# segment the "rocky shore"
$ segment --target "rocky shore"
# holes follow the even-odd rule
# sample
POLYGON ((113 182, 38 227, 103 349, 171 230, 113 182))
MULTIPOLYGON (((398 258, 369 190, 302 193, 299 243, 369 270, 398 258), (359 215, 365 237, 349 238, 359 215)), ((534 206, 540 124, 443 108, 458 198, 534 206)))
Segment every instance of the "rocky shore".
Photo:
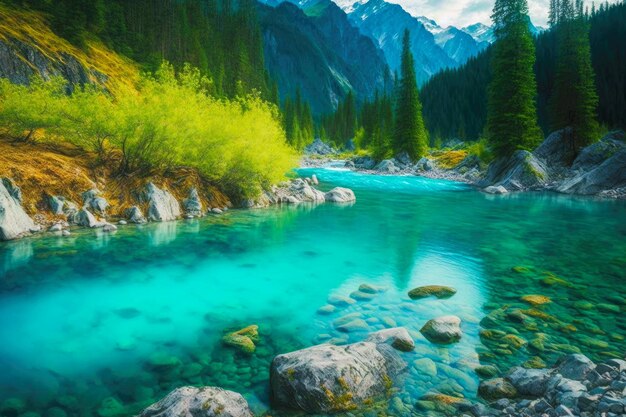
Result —
MULTIPOLYGON (((212 200, 206 196, 201 196, 197 187, 192 187, 187 190, 187 197, 181 200, 177 199, 172 191, 148 181, 143 187, 130 192, 134 204, 116 213, 111 213, 109 202, 99 190, 95 188, 84 191, 81 195, 81 201, 73 201, 64 195, 47 195, 45 199, 45 207, 31 218, 23 206, 23 196, 21 188, 11 178, 0 178, 0 241, 12 240, 34 234, 47 232, 58 235, 68 236, 72 226, 91 228, 100 228, 106 232, 115 232, 119 226, 152 222, 165 222, 178 220, 199 218, 208 215, 221 215, 234 205, 229 202, 221 206, 206 207, 203 202, 212 200)), ((325 193, 314 187, 319 183, 314 175, 312 178, 298 179, 282 183, 265 192, 257 199, 244 202, 243 206, 247 208, 264 207, 278 204, 325 203, 352 203, 357 199, 350 189, 338 187, 325 193)))
MULTIPOLYGON (((597 142, 575 154, 571 130, 565 129, 552 134, 533 152, 519 150, 508 159, 498 159, 485 166, 476 155, 468 155, 452 167, 443 167, 434 157, 425 157, 414 163, 402 156, 378 162, 368 156, 352 158, 342 163, 346 168, 357 171, 382 175, 415 175, 429 178, 450 180, 468 183, 489 194, 502 194, 525 191, 551 191, 566 194, 584 195, 615 199, 626 199, 626 136, 623 131, 611 132, 597 142)), ((322 166, 332 163, 339 163, 326 149, 322 155, 314 153, 321 145, 310 148, 301 165, 307 167, 322 166)))

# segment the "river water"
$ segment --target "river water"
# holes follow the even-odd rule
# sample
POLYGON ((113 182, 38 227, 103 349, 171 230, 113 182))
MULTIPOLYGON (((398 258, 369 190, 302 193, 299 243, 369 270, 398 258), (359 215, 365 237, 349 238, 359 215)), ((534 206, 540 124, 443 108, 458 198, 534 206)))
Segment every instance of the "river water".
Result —
POLYGON ((300 175, 317 174, 323 189, 344 185, 356 191, 355 205, 305 205, 254 210, 237 210, 199 220, 123 227, 114 235, 95 230, 76 230, 71 237, 47 237, 0 244, 0 417, 129 416, 181 385, 216 385, 243 393, 257 414, 268 411, 268 371, 272 356, 326 341, 344 343, 362 340, 368 332, 396 325, 408 327, 416 340, 416 352, 403 355, 410 366, 395 395, 404 403, 403 413, 390 408, 389 415, 426 415, 412 405, 428 391, 475 398, 479 378, 473 370, 477 365, 493 364, 503 371, 514 365, 552 364, 562 353, 582 351, 597 361, 626 353, 626 203, 536 193, 499 196, 485 195, 459 183, 411 177, 375 176, 334 169, 302 169, 300 175), (464 335, 459 344, 434 346, 418 333, 428 319, 445 314, 461 316, 464 335), (370 300, 356 302, 327 316, 317 313, 331 295, 348 295, 367 282, 387 289, 370 300), (221 344, 223 334, 255 323, 262 337, 254 354, 246 355, 221 344), (451 299, 409 300, 408 289, 427 284, 450 285, 458 291, 451 299), (333 322, 349 313, 365 321, 369 328, 346 333, 337 330, 333 322), (524 295, 546 295, 552 302, 535 307, 521 300, 524 295), (495 329, 517 337, 503 339, 480 331, 495 329))

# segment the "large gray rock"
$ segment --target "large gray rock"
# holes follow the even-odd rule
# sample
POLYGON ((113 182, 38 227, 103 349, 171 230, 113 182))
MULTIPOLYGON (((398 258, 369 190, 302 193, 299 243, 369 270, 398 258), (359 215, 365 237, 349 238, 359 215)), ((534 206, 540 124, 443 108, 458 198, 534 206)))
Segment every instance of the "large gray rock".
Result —
POLYGON ((482 188, 493 186, 501 186, 510 191, 521 191, 531 189, 543 188, 549 182, 549 175, 546 167, 542 161, 529 152, 520 150, 515 152, 509 159, 503 158, 497 160, 490 164, 486 175, 483 180, 479 181, 477 185, 482 188))
POLYGON ((304 153, 307 155, 331 155, 337 152, 333 148, 324 142, 320 138, 316 138, 313 143, 304 148, 304 153))
POLYGON ((435 166, 433 161, 425 157, 422 157, 415 165, 415 169, 417 172, 430 171, 434 170, 435 166))
POLYGON ((350 410, 367 402, 383 397, 391 386, 393 379, 403 371, 407 365, 390 345, 370 342, 361 342, 344 346, 325 344, 277 356, 272 360, 270 379, 272 402, 274 406, 301 410, 311 413, 325 413, 350 410))
POLYGON ((79 226, 92 228, 97 227, 101 225, 90 211, 84 208, 73 214, 70 219, 70 222, 79 226))
POLYGON ((583 149, 575 160, 571 168, 576 171, 588 171, 600 165, 605 161, 617 153, 626 149, 626 144, 623 131, 616 131, 608 134, 599 141, 590 145, 583 149))
POLYGON ((589 171, 580 171, 572 178, 564 182, 557 188, 559 192, 574 194, 593 195, 608 190, 625 187, 626 185, 626 149, 619 151, 595 168, 589 171))
POLYGON ((374 169, 376 165, 376 161, 372 158, 368 156, 363 156, 365 157, 358 157, 354 159, 353 158, 354 167, 360 169, 366 170, 370 170, 374 169))
POLYGON ((199 388, 191 387, 182 387, 173 391, 161 400, 145 409, 141 412, 140 417, 254 417, 246 400, 239 394, 235 392, 213 387, 203 387, 199 388))
POLYGON ((515 388, 508 380, 501 378, 497 378, 493 379, 487 380, 481 382, 479 386, 478 392, 480 396, 489 401, 496 400, 504 398, 513 398, 518 394, 515 388))
POLYGON ((570 167, 576 156, 576 150, 573 139, 571 128, 566 128, 552 133, 538 146, 533 153, 538 158, 539 158, 549 166, 552 167, 570 167))
POLYGON ((96 189, 92 189, 82 193, 83 203, 84 207, 94 212, 102 215, 106 214, 106 210, 109 206, 109 204, 105 198, 101 197, 100 191, 96 189))
POLYGON ((395 164, 394 160, 390 159, 386 160, 384 160, 379 163, 375 168, 376 171, 383 173, 391 174, 396 173, 400 171, 400 168, 395 164))
POLYGON ((21 206, 20 201, 17 197, 21 198, 21 192, 16 192, 20 189, 11 181, 5 178, 0 183, 0 241, 16 239, 36 230, 37 229, 32 219, 26 213, 21 206), (5 185, 9 183, 9 188, 5 185))
POLYGON ((453 343, 459 341, 462 336, 462 332, 460 328, 461 319, 458 316, 448 315, 429 320, 422 328, 420 331, 427 339, 434 343, 445 344, 453 343))
POLYGON ((516 389, 519 394, 534 397, 543 396, 546 392, 550 378, 552 374, 551 370, 547 369, 527 369, 520 367, 516 367, 511 369, 506 378, 516 389))
POLYGON ((586 379, 587 375, 597 367, 589 358, 582 354, 571 354, 561 358, 558 364, 557 371, 565 378, 578 381, 582 381, 586 379))
POLYGON ((20 188, 9 178, 2 178, 1 182, 5 187, 10 195, 17 201, 21 204, 22 204, 22 192, 20 188))
POLYGON ((203 213, 203 207, 197 190, 195 187, 190 189, 188 198, 184 200, 183 205, 186 215, 196 217, 202 217, 203 213))
POLYGON ((325 200, 329 202, 342 203, 353 202, 357 200, 353 191, 349 189, 340 187, 336 187, 325 194, 325 200))
POLYGON ((134 206, 129 208, 125 211, 125 215, 129 222, 137 224, 142 224, 147 222, 147 220, 138 206, 134 206))
POLYGON ((179 203, 173 195, 166 190, 162 190, 152 183, 151 182, 147 184, 145 193, 149 204, 148 213, 148 219, 152 221, 162 222, 175 220, 181 216, 181 211, 179 203))

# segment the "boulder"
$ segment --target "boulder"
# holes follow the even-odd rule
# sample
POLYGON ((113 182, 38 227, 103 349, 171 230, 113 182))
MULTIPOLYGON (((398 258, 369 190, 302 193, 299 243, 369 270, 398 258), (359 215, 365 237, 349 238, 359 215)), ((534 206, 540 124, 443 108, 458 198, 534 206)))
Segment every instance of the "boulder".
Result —
POLYGON ((179 203, 171 193, 166 190, 163 190, 159 188, 151 182, 146 185, 145 195, 149 204, 148 213, 148 219, 152 221, 162 222, 175 220, 181 216, 181 212, 179 203))
POLYGON ((22 207, 20 201, 17 197, 21 197, 21 192, 17 192, 18 187, 9 179, 3 178, 0 182, 0 241, 16 239, 37 230, 37 228, 33 221, 26 213, 22 207), (7 188, 7 183, 10 186, 7 188))
POLYGON ((483 189, 490 186, 502 186, 508 191, 521 191, 543 187, 548 183, 549 179, 548 171, 543 162, 528 151, 518 150, 509 158, 501 158, 495 161, 490 164, 485 177, 476 184, 483 189))
POLYGON ((447 286, 435 285, 428 285, 415 288, 409 291, 408 294, 411 299, 419 299, 428 297, 433 296, 437 298, 442 299, 449 298, 456 294, 456 289, 447 286))
POLYGON ((586 379, 587 375, 597 367, 589 358, 582 354, 570 354, 560 359, 557 369, 558 373, 562 375, 565 378, 578 381, 582 381, 586 379))
POLYGON ((199 388, 191 387, 182 387, 173 391, 160 401, 143 410, 139 416, 142 417, 253 417, 253 414, 244 398, 240 394, 220 388, 212 387, 203 387, 199 388))
POLYGON ((576 171, 589 171, 598 166, 617 153, 626 149, 626 143, 624 137, 624 132, 620 131, 616 131, 608 134, 599 141, 590 145, 583 149, 573 163, 572 169, 576 171))
POLYGON ((526 369, 522 367, 516 367, 510 370, 506 378, 515 388, 519 394, 534 397, 539 397, 545 394, 552 374, 551 370, 545 369, 526 369))
POLYGON ((203 207, 197 189, 194 187, 190 189, 188 198, 183 201, 183 205, 186 215, 194 217, 201 217, 203 214, 203 207))
POLYGON ((551 167, 570 167, 576 156, 576 151, 571 128, 566 128, 552 133, 534 150, 533 154, 551 167))
POLYGON ((448 344, 458 342, 462 336, 462 332, 460 328, 461 319, 458 316, 448 315, 429 320, 422 328, 420 331, 430 342, 441 344, 448 344))
POLYGON ((487 400, 491 401, 500 399, 505 398, 514 398, 517 394, 515 387, 508 381, 502 378, 496 378, 488 380, 482 381, 479 386, 478 392, 481 397, 487 400))
POLYGON ((330 146, 324 142, 319 138, 315 138, 314 142, 309 145, 305 147, 304 152, 307 155, 331 155, 337 152, 330 146))
POLYGON ((363 156, 365 157, 358 157, 354 159, 353 160, 354 167, 360 169, 367 170, 371 170, 375 168, 376 166, 376 161, 372 158, 368 156, 363 156))
POLYGON ((82 193, 83 207, 96 213, 104 215, 109 204, 105 198, 101 197, 99 189, 92 189, 82 193))
POLYGON ((407 329, 403 327, 398 327, 394 328, 386 329, 375 332, 369 335, 366 341, 376 343, 386 343, 398 350, 406 352, 411 351, 415 348, 415 344, 407 329))
POLYGON ((82 209, 73 214, 70 221, 78 226, 94 228, 92 227, 98 227, 100 224, 96 219, 92 213, 86 208, 82 208, 82 209))
POLYGON ((394 161, 395 160, 387 159, 389 160, 384 160, 379 163, 375 168, 376 171, 383 173, 391 174, 399 172, 400 170, 396 165, 394 161))
POLYGON ((60 215, 64 213, 64 208, 66 204, 66 200, 64 197, 60 196, 49 196, 48 198, 48 202, 51 212, 56 215, 60 215))
POLYGON ((580 171, 573 177, 563 182, 557 189, 560 193, 577 194, 590 195, 597 194, 603 191, 626 187, 626 148, 616 153, 596 167, 588 171, 580 171))
POLYGON ((325 194, 325 200, 329 202, 340 203, 347 203, 356 201, 355 195, 353 191, 349 189, 340 187, 336 187, 325 194))
POLYGON ((354 344, 339 346, 326 344, 276 356, 271 364, 270 381, 271 399, 274 406, 302 410, 308 413, 327 413, 351 410, 385 396, 392 385, 393 379, 406 369, 406 364, 390 345, 367 342, 360 342, 354 344))
POLYGON ((141 210, 138 206, 134 206, 129 208, 125 211, 125 215, 129 222, 137 224, 142 224, 147 222, 147 221, 143 214, 141 210))
POLYGON ((508 191, 505 187, 501 185, 496 185, 498 186, 491 186, 485 187, 482 191, 488 194, 492 194, 497 195, 506 194, 509 192, 508 191))
POLYGON ((16 185, 10 178, 1 178, 1 181, 4 186, 10 195, 17 201, 18 201, 21 205, 23 201, 22 198, 22 193, 21 188, 16 185))
POLYGON ((434 170, 435 166, 433 161, 425 157, 422 157, 415 165, 415 169, 417 172, 430 171, 434 170))

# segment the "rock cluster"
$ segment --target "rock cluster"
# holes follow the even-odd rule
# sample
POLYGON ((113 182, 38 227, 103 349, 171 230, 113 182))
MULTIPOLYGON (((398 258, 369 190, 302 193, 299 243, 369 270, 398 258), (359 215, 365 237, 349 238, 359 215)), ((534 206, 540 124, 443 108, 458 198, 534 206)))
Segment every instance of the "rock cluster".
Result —
POLYGON ((597 142, 583 149, 576 155, 571 129, 563 129, 552 134, 536 149, 532 153, 525 151, 517 151, 511 158, 495 160, 489 167, 485 176, 475 184, 489 193, 498 194, 514 191, 537 190, 547 189, 569 194, 596 195, 611 197, 626 197, 626 144, 624 132, 618 131, 610 133, 597 142))
POLYGON ((332 155, 337 153, 331 146, 324 142, 320 138, 316 138, 313 143, 304 148, 304 153, 307 155, 319 155, 323 156, 332 155))
POLYGON ((488 408, 478 405, 463 404, 459 410, 478 416, 528 417, 541 416, 568 416, 595 417, 622 416, 626 414, 626 360, 612 359, 597 365, 583 354, 571 354, 560 359, 554 368, 544 369, 527 369, 520 367, 512 368, 504 378, 496 378, 483 381, 479 388, 479 394, 487 400, 492 401, 488 408))
POLYGON ((9 178, 3 178, 0 182, 0 241, 5 240, 10 240, 18 238, 38 230, 32 219, 25 212, 21 205, 21 191, 9 178))
POLYGON ((315 177, 303 179, 297 179, 279 184, 267 191, 256 201, 250 201, 246 206, 253 207, 264 207, 275 204, 289 204, 294 205, 304 203, 313 203, 318 204, 326 202, 341 203, 349 203, 357 200, 353 191, 347 188, 337 187, 325 193, 314 187, 315 183, 319 181, 315 177))

